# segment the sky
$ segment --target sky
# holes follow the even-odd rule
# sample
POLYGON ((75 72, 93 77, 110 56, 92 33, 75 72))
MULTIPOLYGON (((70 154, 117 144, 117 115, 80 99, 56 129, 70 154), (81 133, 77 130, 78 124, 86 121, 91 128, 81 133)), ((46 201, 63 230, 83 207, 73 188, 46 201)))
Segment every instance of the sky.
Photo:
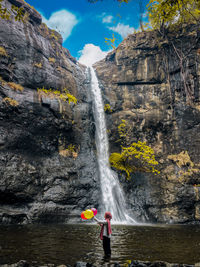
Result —
MULTIPOLYGON (((38 11, 39 11, 43 18, 43 22, 45 22, 49 28, 57 30, 63 36, 63 46, 68 49, 73 57, 74 57, 82 63, 86 65, 92 64, 96 61, 101 59, 113 48, 105 43, 105 38, 113 38, 114 33, 115 42, 115 46, 118 46, 126 36, 139 28, 139 7, 138 0, 130 0, 129 4, 123 3, 118 3, 117 0, 109 0, 99 1, 95 3, 90 3, 86 0, 29 0, 25 0, 38 11)), ((144 8, 148 2, 148 0, 142 0, 144 8)), ((143 20, 147 20, 146 16, 143 20)))

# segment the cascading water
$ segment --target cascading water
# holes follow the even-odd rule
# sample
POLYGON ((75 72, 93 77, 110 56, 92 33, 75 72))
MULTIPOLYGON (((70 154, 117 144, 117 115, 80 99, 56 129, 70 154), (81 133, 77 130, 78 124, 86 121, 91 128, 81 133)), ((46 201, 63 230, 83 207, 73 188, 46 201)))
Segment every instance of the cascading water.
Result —
POLYGON ((94 69, 90 66, 91 76, 91 86, 93 95, 94 103, 94 113, 96 128, 96 143, 98 155, 98 162, 100 174, 100 179, 102 192, 103 206, 104 211, 110 211, 113 217, 113 221, 116 223, 132 223, 136 224, 136 221, 129 216, 128 215, 126 209, 126 205, 124 195, 119 183, 117 175, 110 169, 109 162, 109 158, 107 132, 105 120, 104 109, 101 93, 99 86, 98 80, 95 73, 94 69))

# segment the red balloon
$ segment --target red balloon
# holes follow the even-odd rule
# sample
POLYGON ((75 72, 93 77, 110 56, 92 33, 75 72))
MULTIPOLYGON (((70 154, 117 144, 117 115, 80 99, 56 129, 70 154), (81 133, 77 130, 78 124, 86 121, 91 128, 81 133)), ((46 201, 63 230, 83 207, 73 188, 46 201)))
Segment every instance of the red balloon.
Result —
POLYGON ((95 217, 97 213, 97 209, 95 208, 93 208, 91 209, 94 215, 95 217))
POLYGON ((81 217, 83 220, 87 220, 85 216, 84 217, 84 212, 81 213, 81 217))

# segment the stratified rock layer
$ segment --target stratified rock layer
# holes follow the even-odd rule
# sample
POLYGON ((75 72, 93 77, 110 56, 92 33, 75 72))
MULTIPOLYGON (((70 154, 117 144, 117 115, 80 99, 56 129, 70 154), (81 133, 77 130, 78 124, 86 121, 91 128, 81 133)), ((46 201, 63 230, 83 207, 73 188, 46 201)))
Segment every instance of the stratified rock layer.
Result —
POLYGON ((199 198, 200 170, 200 103, 199 95, 200 73, 200 36, 196 25, 192 25, 185 29, 184 33, 177 33, 169 34, 167 39, 160 38, 156 32, 144 32, 128 36, 122 43, 103 60, 95 64, 96 71, 101 85, 104 103, 110 105, 110 110, 107 111, 107 124, 110 146, 110 152, 120 152, 120 146, 118 126, 125 120, 127 134, 123 141, 127 147, 133 142, 140 141, 146 141, 155 151, 159 165, 160 174, 156 176, 150 174, 136 173, 132 175, 131 181, 125 181, 124 175, 120 178, 124 188, 131 214, 139 221, 182 223, 200 220, 200 203, 199 198))
POLYGON ((85 75, 85 68, 76 62, 66 49, 62 47, 62 37, 42 23, 40 14, 22 0, 3 1, 5 7, 11 10, 11 4, 24 8, 29 15, 26 22, 15 21, 13 15, 9 21, 1 19, 0 40, 0 74, 1 78, 0 85, 0 223, 62 222, 79 220, 81 210, 98 204, 99 195, 99 185, 96 168, 96 157, 94 151, 94 131, 92 121, 91 101, 88 87, 89 83, 88 79, 85 75), (75 96, 78 101, 77 105, 56 99, 38 95, 37 88, 43 88, 47 89, 60 90, 67 89, 69 93, 75 96), (9 82, 25 87, 21 92, 19 87, 14 88, 9 82), (14 103, 8 101, 9 99, 18 101, 14 103), (71 150, 67 151, 70 144, 71 150))

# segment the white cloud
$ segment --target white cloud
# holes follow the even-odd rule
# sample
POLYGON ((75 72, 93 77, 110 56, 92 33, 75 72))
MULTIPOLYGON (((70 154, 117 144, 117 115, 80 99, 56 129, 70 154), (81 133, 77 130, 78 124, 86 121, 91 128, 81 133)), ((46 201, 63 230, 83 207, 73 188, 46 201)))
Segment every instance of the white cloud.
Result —
POLYGON ((108 52, 102 51, 100 47, 93 44, 86 44, 83 49, 84 50, 79 51, 79 52, 81 55, 78 61, 82 64, 86 65, 87 66, 91 66, 96 62, 104 58, 106 58, 105 57, 109 51, 108 52))
POLYGON ((57 31, 62 35, 64 41, 69 37, 74 27, 78 22, 78 20, 75 15, 66 10, 59 10, 61 11, 57 11, 52 14, 49 19, 47 19, 43 16, 42 15, 43 22, 47 24, 48 27, 57 31))
POLYGON ((123 38, 128 37, 126 36, 134 32, 134 27, 130 27, 129 25, 121 24, 123 23, 118 23, 117 26, 109 27, 108 28, 112 31, 113 31, 119 34, 123 38))
POLYGON ((105 23, 111 23, 113 19, 113 16, 109 15, 108 15, 104 17, 103 16, 102 22, 105 23))

